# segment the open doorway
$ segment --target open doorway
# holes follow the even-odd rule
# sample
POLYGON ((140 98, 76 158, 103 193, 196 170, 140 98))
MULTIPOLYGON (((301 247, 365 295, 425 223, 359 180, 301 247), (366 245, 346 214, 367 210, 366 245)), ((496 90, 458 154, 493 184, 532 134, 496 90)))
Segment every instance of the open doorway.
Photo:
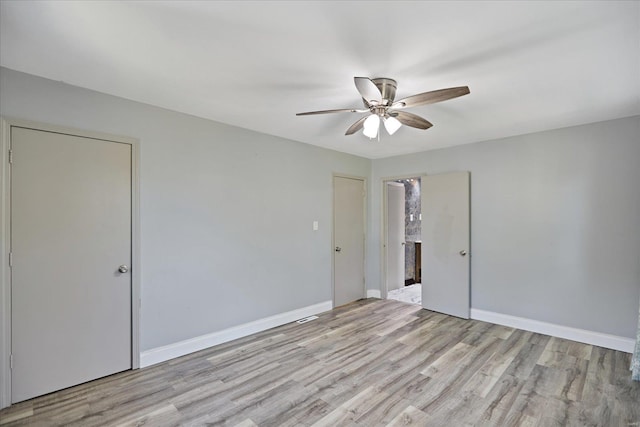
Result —
POLYGON ((421 306, 422 300, 421 233, 421 177, 414 177, 385 181, 386 208, 385 212, 386 248, 386 299, 392 299, 421 306))

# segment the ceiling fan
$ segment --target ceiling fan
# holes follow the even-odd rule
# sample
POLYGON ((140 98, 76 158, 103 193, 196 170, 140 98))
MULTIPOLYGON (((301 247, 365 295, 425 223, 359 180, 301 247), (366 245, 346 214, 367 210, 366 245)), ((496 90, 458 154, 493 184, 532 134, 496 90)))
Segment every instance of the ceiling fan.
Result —
POLYGON ((364 135, 370 138, 374 138, 379 135, 380 122, 391 136, 403 125, 426 130, 434 125, 420 116, 402 110, 412 107, 439 102, 465 95, 470 93, 469 88, 465 86, 456 87, 426 92, 407 97, 394 102, 398 82, 389 78, 380 78, 354 77, 355 85, 363 100, 365 109, 337 109, 296 113, 300 116, 343 112, 364 113, 371 113, 357 121, 347 129, 345 135, 351 135, 362 129, 364 135))

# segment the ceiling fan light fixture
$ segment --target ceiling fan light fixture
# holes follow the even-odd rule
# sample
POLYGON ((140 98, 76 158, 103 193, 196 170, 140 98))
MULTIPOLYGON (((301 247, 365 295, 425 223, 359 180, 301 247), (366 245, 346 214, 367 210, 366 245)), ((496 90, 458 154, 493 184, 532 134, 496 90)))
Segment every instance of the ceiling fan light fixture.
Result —
POLYGON ((377 137, 380 123, 380 117, 374 114, 372 114, 364 121, 363 126, 364 127, 363 132, 364 135, 370 138, 374 138, 377 137))
POLYGON ((402 125, 402 123, 394 117, 389 116, 391 117, 386 117, 384 120, 384 124, 385 128, 389 134, 389 135, 393 135, 402 125))
POLYGON ((460 86, 420 93, 395 101, 397 82, 389 78, 382 78, 354 77, 356 87, 361 96, 365 109, 352 108, 314 111, 299 113, 295 114, 301 116, 341 112, 362 113, 370 113, 371 115, 360 118, 347 129, 344 135, 352 135, 362 129, 364 135, 372 139, 380 136, 380 125, 381 119, 389 135, 393 135, 402 125, 414 128, 425 130, 433 126, 429 121, 415 114, 404 111, 395 111, 428 104, 437 103, 469 94, 471 90, 466 86, 460 86))

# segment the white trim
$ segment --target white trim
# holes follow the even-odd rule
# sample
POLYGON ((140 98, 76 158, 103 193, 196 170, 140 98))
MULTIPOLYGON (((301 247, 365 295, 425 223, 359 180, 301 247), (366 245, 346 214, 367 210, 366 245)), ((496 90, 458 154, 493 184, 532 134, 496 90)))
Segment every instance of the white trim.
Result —
POLYGON ((131 291, 132 297, 131 304, 132 348, 131 361, 132 369, 137 369, 140 365, 139 341, 140 333, 140 287, 141 281, 140 248, 140 215, 139 211, 140 189, 139 168, 140 156, 139 142, 136 138, 90 131, 1 116, 0 121, 0 161, 0 175, 2 183, 0 190, 0 225, 3 237, 0 247, 0 307, 2 311, 0 318, 0 375, 0 409, 11 405, 11 374, 9 359, 11 352, 11 293, 10 271, 8 263, 8 254, 10 250, 10 183, 11 173, 8 161, 8 151, 10 147, 10 132, 12 126, 72 135, 131 145, 131 272, 131 291))
POLYGON ((131 356, 132 364, 132 369, 140 369, 140 325, 142 269, 141 246, 140 197, 140 144, 136 138, 131 141, 131 177, 132 193, 131 208, 131 276, 131 299, 132 307, 131 311, 132 343, 132 352, 131 356))
POLYGON ((524 318, 471 308, 471 319, 478 320, 538 333, 598 346, 615 350, 632 353, 635 343, 634 339, 560 325, 524 318))
POLYGON ((268 317, 215 332, 167 345, 141 352, 140 367, 146 367, 217 345, 250 335, 259 332, 304 318, 324 312, 332 309, 332 301, 326 301, 324 302, 268 317))
POLYGON ((367 298, 376 298, 380 299, 381 297, 381 292, 380 290, 372 289, 367 289, 367 298))
MULTIPOLYGON (((380 178, 381 186, 381 219, 380 230, 382 238, 380 240, 380 262, 379 264, 381 277, 380 275, 381 298, 387 299, 388 290, 387 277, 387 231, 388 227, 387 218, 387 184, 392 183, 398 180, 416 178, 416 177, 421 178, 427 174, 425 173, 419 173, 415 174, 410 174, 385 177, 380 178)), ((397 183, 403 186, 403 184, 397 183)))
POLYGON ((10 250, 10 180, 10 169, 8 161, 8 153, 10 141, 10 125, 6 120, 0 119, 0 125, 2 133, 0 137, 0 179, 2 183, 0 190, 0 224, 2 235, 0 246, 0 307, 2 312, 0 316, 0 346, 3 350, 0 353, 0 409, 10 406, 11 398, 11 371, 10 367, 11 341, 11 305, 10 282, 11 278, 8 259, 10 250))

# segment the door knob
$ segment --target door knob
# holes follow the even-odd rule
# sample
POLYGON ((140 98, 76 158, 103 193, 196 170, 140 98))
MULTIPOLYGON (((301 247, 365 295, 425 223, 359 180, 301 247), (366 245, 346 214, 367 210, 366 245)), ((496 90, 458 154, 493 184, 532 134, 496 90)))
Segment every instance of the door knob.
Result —
POLYGON ((466 250, 461 250, 459 253, 460 255, 464 257, 464 255, 465 257, 467 253, 466 250))
POLYGON ((119 272, 122 273, 126 273, 130 270, 129 269, 127 265, 120 265, 118 269, 119 272))
POLYGON ((337 252, 341 252, 341 248, 337 246, 335 248, 336 253, 337 252))

